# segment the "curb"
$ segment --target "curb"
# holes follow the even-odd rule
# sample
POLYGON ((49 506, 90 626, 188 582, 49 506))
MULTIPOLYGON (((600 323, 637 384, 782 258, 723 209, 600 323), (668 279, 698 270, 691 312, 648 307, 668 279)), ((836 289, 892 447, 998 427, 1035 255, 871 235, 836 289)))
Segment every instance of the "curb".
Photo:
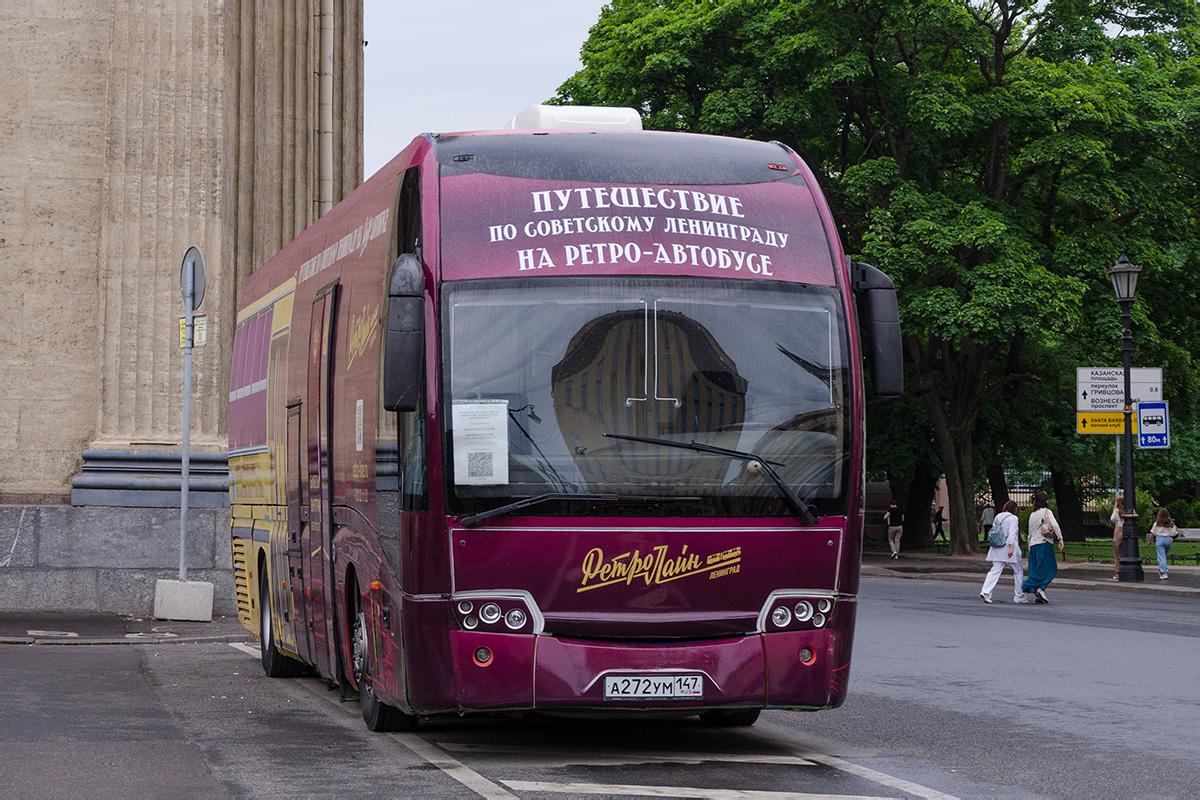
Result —
POLYGON ((219 643, 246 642, 257 642, 249 634, 242 635, 232 634, 208 636, 182 636, 158 633, 150 634, 130 633, 121 638, 101 637, 94 638, 76 637, 12 637, 0 636, 0 645, 51 646, 102 646, 125 645, 219 643))
POLYGON ((101 612, 16 612, 0 612, 0 646, 67 646, 162 645, 249 642, 257 643, 257 639, 248 633, 236 617, 218 616, 207 622, 170 621, 143 616, 131 616, 101 612))
MULTIPOLYGON (((1082 590, 1111 590, 1165 596, 1191 598, 1200 598, 1200 589, 1189 587, 1164 585, 1156 583, 1124 583, 1113 581, 1097 581, 1092 579, 1066 577, 1061 571, 1053 582, 1058 587, 1082 590)), ((903 571, 881 567, 863 566, 862 577, 872 577, 917 580, 940 580, 967 583, 982 583, 986 571, 975 573, 952 571, 933 571, 928 567, 916 566, 903 571)))

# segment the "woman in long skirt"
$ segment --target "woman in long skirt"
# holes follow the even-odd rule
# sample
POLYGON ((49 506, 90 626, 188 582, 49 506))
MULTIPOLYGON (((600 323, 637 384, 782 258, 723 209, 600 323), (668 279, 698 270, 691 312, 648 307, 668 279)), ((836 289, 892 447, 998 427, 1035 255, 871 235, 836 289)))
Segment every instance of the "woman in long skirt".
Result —
POLYGON ((1022 590, 1023 575, 1022 556, 1019 544, 1019 521, 1015 514, 1018 504, 1010 499, 1004 506, 1002 512, 994 518, 993 529, 999 526, 1005 535, 1005 543, 1001 546, 989 548, 987 559, 992 565, 985 579, 980 595, 984 603, 992 603, 992 593, 1006 565, 1013 570, 1014 586, 1014 603, 1029 603, 1022 590))
POLYGON ((1034 593, 1037 603, 1049 603, 1045 590, 1056 575, 1058 570, 1054 545, 1056 541, 1060 551, 1064 548, 1061 529, 1048 505, 1048 493, 1041 491, 1034 496, 1034 510, 1028 521, 1029 561, 1028 574, 1023 583, 1023 591, 1034 593))

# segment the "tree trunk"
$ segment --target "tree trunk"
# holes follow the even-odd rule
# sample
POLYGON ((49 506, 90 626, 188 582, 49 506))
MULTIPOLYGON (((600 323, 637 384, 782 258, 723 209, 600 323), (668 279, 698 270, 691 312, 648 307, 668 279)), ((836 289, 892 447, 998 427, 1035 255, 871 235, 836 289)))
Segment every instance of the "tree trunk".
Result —
POLYGON ((998 463, 993 463, 987 467, 987 477, 991 493, 993 505, 997 511, 1002 510, 1005 505, 1010 500, 1007 488, 1007 484, 1002 465, 998 463))
POLYGON ((920 391, 937 440, 947 483, 950 523, 949 555, 963 555, 979 553, 979 542, 975 511, 972 436, 983 398, 982 375, 989 356, 986 349, 981 350, 968 340, 961 340, 953 355, 947 343, 934 339, 922 344, 914 335, 906 339, 906 345, 916 364, 920 391), (948 398, 944 396, 938 382, 939 369, 949 383, 948 398))
POLYGON ((931 512, 931 508, 936 486, 936 479, 929 477, 927 471, 919 468, 910 484, 905 507, 905 521, 902 539, 902 547, 916 548, 930 545, 933 538, 931 512))
POLYGON ((1085 537, 1082 516, 1082 507, 1075 479, 1072 475, 1051 469, 1051 480, 1058 508, 1057 518, 1063 533, 1064 541, 1083 541, 1085 537))

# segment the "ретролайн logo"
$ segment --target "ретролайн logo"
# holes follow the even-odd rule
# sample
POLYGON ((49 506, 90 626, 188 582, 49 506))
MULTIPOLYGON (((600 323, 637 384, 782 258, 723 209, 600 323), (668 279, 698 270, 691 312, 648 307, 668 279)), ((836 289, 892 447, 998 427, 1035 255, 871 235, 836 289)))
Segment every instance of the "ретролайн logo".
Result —
POLYGON ((588 551, 583 560, 581 585, 576 592, 581 592, 622 583, 631 585, 637 580, 648 586, 660 584, 681 578, 708 573, 710 579, 736 574, 740 571, 741 547, 735 547, 703 557, 688 551, 688 545, 683 545, 677 556, 670 555, 670 545, 659 545, 644 554, 637 550, 606 558, 602 549, 597 547, 588 551))

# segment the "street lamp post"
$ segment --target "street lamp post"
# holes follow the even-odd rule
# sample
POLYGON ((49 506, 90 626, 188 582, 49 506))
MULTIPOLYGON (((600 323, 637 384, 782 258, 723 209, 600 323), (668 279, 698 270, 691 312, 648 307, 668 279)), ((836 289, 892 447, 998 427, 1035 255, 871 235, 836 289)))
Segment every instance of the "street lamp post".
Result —
POLYGON ((1132 265, 1122 250, 1117 264, 1108 271, 1121 310, 1124 381, 1124 411, 1125 419, 1124 442, 1124 505, 1122 551, 1118 573, 1119 582, 1143 582, 1144 575, 1139 548, 1138 518, 1134 483, 1133 454, 1131 370, 1132 326, 1132 306, 1136 291, 1140 267, 1132 265))

